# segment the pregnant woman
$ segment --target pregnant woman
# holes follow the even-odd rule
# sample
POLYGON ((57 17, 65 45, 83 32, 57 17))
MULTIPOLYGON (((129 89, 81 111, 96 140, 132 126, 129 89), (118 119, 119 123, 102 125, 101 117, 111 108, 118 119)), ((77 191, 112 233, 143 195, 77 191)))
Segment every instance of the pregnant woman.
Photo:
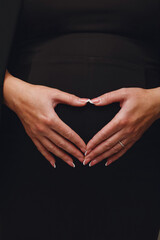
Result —
POLYGON ((160 184, 159 180, 160 164, 160 26, 160 2, 156 0, 112 1, 68 0, 39 0, 7 1, 1 0, 1 36, 1 66, 5 73, 3 77, 1 72, 1 142, 0 147, 1 169, 1 232, 2 240, 28 240, 33 239, 42 240, 144 240, 156 240, 158 236, 159 220, 160 184), (3 20, 6 25, 3 29, 3 20))

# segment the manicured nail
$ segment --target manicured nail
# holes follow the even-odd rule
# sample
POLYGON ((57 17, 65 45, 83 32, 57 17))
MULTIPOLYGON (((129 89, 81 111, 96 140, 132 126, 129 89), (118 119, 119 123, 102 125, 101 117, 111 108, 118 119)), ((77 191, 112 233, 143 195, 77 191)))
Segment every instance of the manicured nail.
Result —
POLYGON ((90 168, 92 166, 90 161, 89 166, 90 168))
POLYGON ((92 160, 89 164, 89 167, 93 166, 92 163, 93 165, 96 161, 97 160, 92 160))
POLYGON ((92 103, 96 103, 100 102, 100 99, 98 98, 93 98, 95 99, 89 101, 92 103))
POLYGON ((91 149, 88 150, 87 149, 85 155, 87 155, 93 150, 91 149))
POLYGON ((72 165, 75 169, 75 165, 72 161, 72 165))
POLYGON ((105 164, 105 166, 109 166, 112 162, 113 161, 108 160, 105 164))
POLYGON ((93 164, 98 161, 95 159, 93 160, 89 163, 90 168, 92 165, 93 167, 92 163, 93 164))
POLYGON ((89 99, 82 98, 81 97, 78 101, 82 103, 89 101, 87 100, 89 99))
POLYGON ((72 162, 68 162, 68 163, 70 166, 75 168, 75 164, 72 162))
POLYGON ((84 159, 83 164, 84 166, 86 163, 84 159))
POLYGON ((53 162, 51 162, 51 165, 55 168, 56 168, 56 164, 53 162))
POLYGON ((87 153, 87 151, 85 151, 84 155, 88 154, 87 153))
POLYGON ((89 99, 86 101, 90 103, 93 104, 91 100, 89 99))

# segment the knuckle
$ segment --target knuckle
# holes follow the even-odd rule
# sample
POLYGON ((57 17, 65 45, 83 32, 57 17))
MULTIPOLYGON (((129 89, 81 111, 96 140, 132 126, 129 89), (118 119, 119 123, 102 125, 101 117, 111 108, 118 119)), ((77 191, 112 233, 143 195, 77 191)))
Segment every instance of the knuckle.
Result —
POLYGON ((34 132, 39 133, 44 133, 45 132, 45 128, 43 124, 38 122, 36 124, 35 122, 34 132))
POLYGON ((104 94, 104 99, 107 103, 110 98, 111 98, 112 94, 111 92, 107 92, 107 94, 104 94))
POLYGON ((101 139, 102 141, 105 140, 106 140, 106 133, 104 129, 103 131, 99 131, 97 134, 97 137, 101 139))
POLYGON ((109 140, 105 142, 104 145, 106 150, 109 150, 111 147, 111 142, 109 140))
POLYGON ((118 123, 121 127, 125 126, 125 119, 124 118, 120 118, 118 123))
POLYGON ((105 150, 109 150, 110 148, 108 144, 106 143, 104 143, 104 148, 105 150))
POLYGON ((105 101, 106 101, 106 103, 110 95, 110 92, 108 92, 108 93, 103 95, 104 102, 105 101))
POLYGON ((52 116, 48 116, 46 119, 45 117, 43 121, 44 125, 50 126, 53 125, 53 117, 52 116))
POLYGON ((55 145, 51 144, 49 144, 48 143, 47 148, 50 152, 54 152, 56 148, 55 145))
POLYGON ((123 87, 120 89, 124 97, 126 97, 128 93, 128 89, 124 87, 123 87))
POLYGON ((129 118, 128 117, 124 117, 120 119, 119 122, 120 126, 124 127, 129 124, 129 118))
POLYGON ((119 152, 119 147, 115 146, 114 145, 113 150, 115 153, 119 152))
POLYGON ((126 129, 125 133, 126 131, 126 135, 129 135, 133 133, 134 132, 134 128, 131 126, 130 126, 126 129))
POLYGON ((70 94, 72 93, 66 95, 66 97, 67 101, 72 102, 74 97, 74 94, 70 94))
POLYGON ((77 98, 76 94, 72 93, 70 93, 70 100, 72 100, 76 98, 77 98))
POLYGON ((59 89, 55 89, 54 92, 54 100, 60 99, 62 93, 59 89))
POLYGON ((73 94, 69 94, 68 98, 69 96, 69 101, 73 101, 73 99, 77 96, 73 94))
POLYGON ((61 141, 60 141, 56 144, 61 148, 65 148, 65 144, 61 141))
POLYGON ((66 135, 67 139, 71 139, 73 135, 71 130, 67 130, 66 133, 66 135))

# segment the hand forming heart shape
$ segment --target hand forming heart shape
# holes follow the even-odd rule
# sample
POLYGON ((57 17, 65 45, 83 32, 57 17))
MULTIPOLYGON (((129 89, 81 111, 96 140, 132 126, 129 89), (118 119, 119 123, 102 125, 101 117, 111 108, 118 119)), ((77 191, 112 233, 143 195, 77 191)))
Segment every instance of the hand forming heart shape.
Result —
POLYGON ((48 161, 55 167, 55 158, 51 153, 56 155, 72 167, 75 167, 73 160, 66 152, 70 153, 81 161, 84 165, 90 162, 89 166, 93 166, 104 159, 108 157, 107 166, 125 153, 143 134, 151 125, 154 121, 160 118, 160 111, 159 88, 147 89, 136 87, 121 88, 104 94, 95 99, 81 98, 78 97, 73 94, 67 93, 57 89, 39 85, 35 85, 25 82, 20 79, 13 77, 9 77, 5 80, 3 91, 5 103, 9 108, 15 112, 20 119, 27 133, 35 144, 37 148, 48 161), (86 145, 82 138, 66 124, 61 120, 53 109, 59 103, 63 103, 68 105, 80 107, 84 106, 87 102, 92 103, 96 106, 104 106, 116 102, 120 102, 120 111, 99 131, 92 137, 86 145), (8 85, 15 85, 12 88, 6 87, 8 85), (82 153, 85 153, 85 159, 82 153))
POLYGON ((104 94, 96 98, 92 99, 82 99, 82 101, 88 102, 97 106, 104 106, 116 102, 120 102, 120 111, 113 117, 111 121, 107 124, 90 139, 86 146, 86 150, 84 154, 85 157, 83 163, 85 166, 88 162, 90 167, 102 161, 103 159, 108 158, 105 166, 107 166, 116 160, 124 154, 143 134, 151 125, 154 121, 158 119, 160 115, 160 104, 158 98, 158 91, 155 89, 147 89, 135 87, 131 87, 129 88, 123 88, 110 92, 104 94))
POLYGON ((124 154, 143 134, 151 125, 154 121, 160 118, 160 100, 158 100, 158 95, 160 90, 157 88, 151 89, 147 89, 135 87, 131 87, 129 88, 123 88, 110 92, 106 93, 102 95, 97 98, 91 99, 91 103, 93 103, 97 106, 102 106, 110 104, 114 102, 119 102, 121 109, 110 122, 106 125, 87 143, 87 147, 85 155, 84 165, 90 162, 89 166, 93 166, 101 161, 106 158, 108 159, 105 165, 107 166, 116 160, 124 154))

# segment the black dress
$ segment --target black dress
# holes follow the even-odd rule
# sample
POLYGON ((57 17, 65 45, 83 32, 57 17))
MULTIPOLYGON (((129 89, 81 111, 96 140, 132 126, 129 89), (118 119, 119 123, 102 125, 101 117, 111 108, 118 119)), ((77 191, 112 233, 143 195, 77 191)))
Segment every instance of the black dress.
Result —
MULTIPOLYGON (((92 167, 82 165, 77 159, 72 156, 76 166, 74 169, 55 156, 57 169, 53 168, 37 149, 30 138, 26 133, 20 120, 16 114, 3 104, 2 109, 2 132, 3 140, 1 144, 1 157, 3 155, 1 181, 2 240, 14 239, 19 240, 39 239, 50 240, 74 240, 78 239, 85 240, 157 240, 160 223, 159 211, 160 193, 160 183, 159 179, 160 167, 159 150, 160 120, 155 121, 139 140, 120 158, 108 167, 103 166, 107 159, 92 167)), ((52 87, 82 97, 93 98, 110 91, 125 87, 132 87, 151 88, 160 86, 160 0, 123 0, 109 1, 102 0, 96 1, 92 0, 54 0, 23 0, 21 12, 9 61, 7 68, 12 75, 30 83, 52 87)), ((88 103, 85 107, 75 107, 59 103, 55 109, 60 118, 81 136, 86 143, 105 125, 109 122, 120 109, 118 102, 107 106, 99 107, 88 103)))

